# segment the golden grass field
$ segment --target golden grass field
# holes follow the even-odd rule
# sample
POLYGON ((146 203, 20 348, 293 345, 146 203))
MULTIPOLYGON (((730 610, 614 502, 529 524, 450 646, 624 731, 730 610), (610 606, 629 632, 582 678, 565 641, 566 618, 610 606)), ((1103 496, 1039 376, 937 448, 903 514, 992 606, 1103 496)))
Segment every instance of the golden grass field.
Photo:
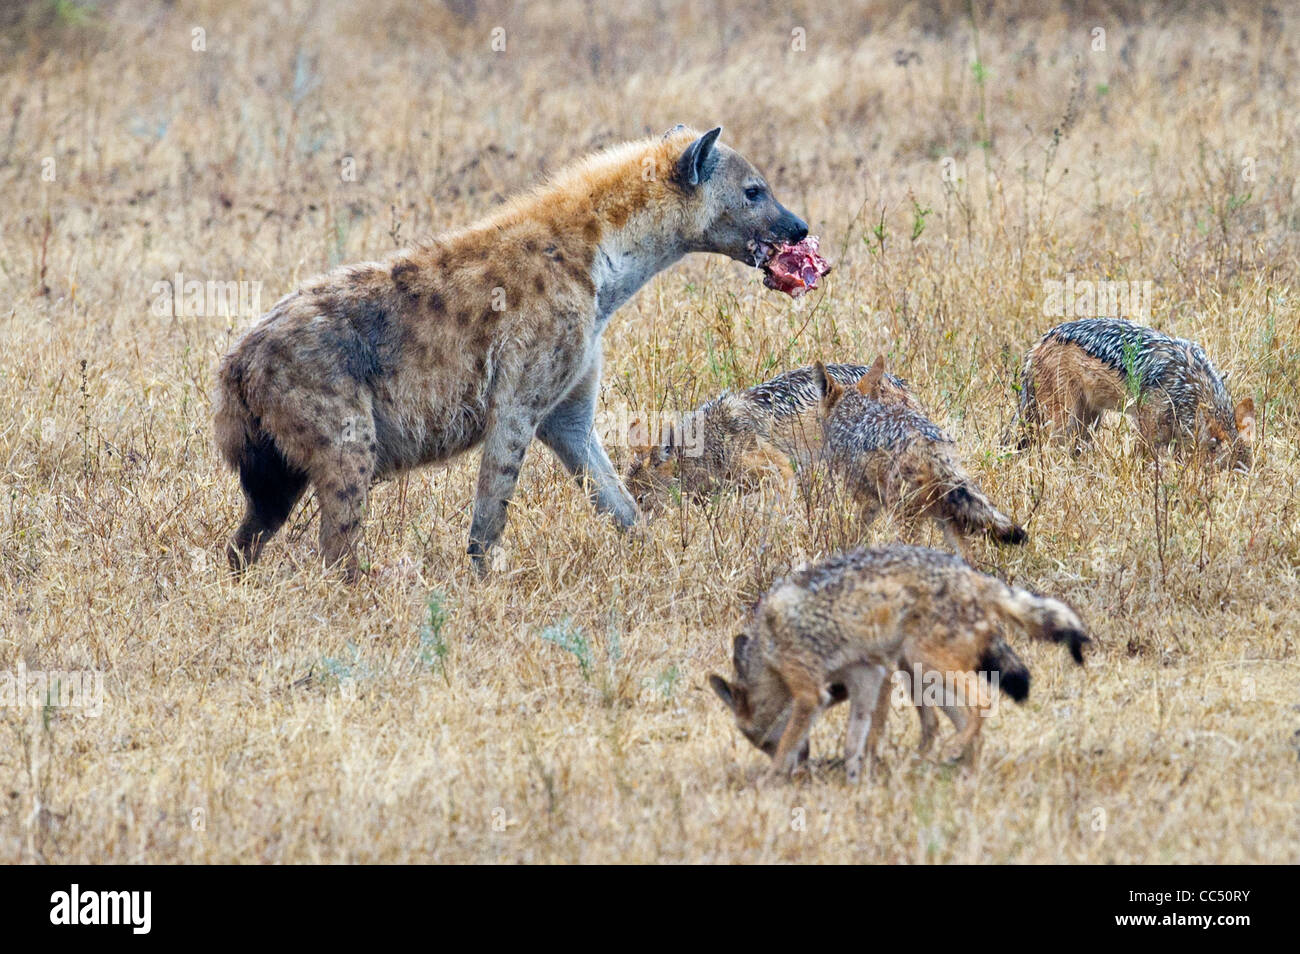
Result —
POLYGON ((8 862, 1300 862, 1300 500, 1300 392, 1298 11, 1076 2, 1050 15, 1027 3, 953 2, 593 4, 217 2, 20 3, 0 17, 0 668, 102 672, 103 714, 18 705, 0 709, 0 860, 8 862), (601 519, 544 447, 529 452, 496 572, 478 582, 465 555, 477 454, 376 488, 365 535, 369 577, 348 589, 315 563, 316 508, 309 498, 244 581, 229 576, 222 551, 243 504, 212 443, 211 404, 216 364, 253 317, 154 314, 155 282, 261 281, 261 311, 305 278, 472 219, 573 157, 679 123, 713 126, 768 174, 779 199, 808 220, 836 267, 820 289, 798 302, 764 289, 758 273, 721 258, 694 256, 650 282, 606 330, 605 410, 679 408, 814 359, 868 361, 882 351, 959 443, 974 476, 1032 535, 1023 550, 974 543, 984 570, 1072 602, 1096 640, 1084 670, 1056 648, 1016 641, 1035 678, 1026 705, 1001 704, 974 772, 915 757, 916 717, 896 709, 882 747, 884 772, 850 789, 838 760, 846 706, 817 723, 810 777, 776 785, 705 683, 709 671, 726 672, 744 608, 792 565, 853 543, 894 540, 901 527, 885 520, 864 528, 789 491, 677 507, 628 538, 601 519), (1110 420, 1093 454, 1002 452, 1019 356, 1057 319, 1043 315, 1045 281, 1151 281, 1151 325, 1198 341, 1262 411, 1255 469, 1246 477, 1211 476, 1138 456, 1127 420, 1110 420))

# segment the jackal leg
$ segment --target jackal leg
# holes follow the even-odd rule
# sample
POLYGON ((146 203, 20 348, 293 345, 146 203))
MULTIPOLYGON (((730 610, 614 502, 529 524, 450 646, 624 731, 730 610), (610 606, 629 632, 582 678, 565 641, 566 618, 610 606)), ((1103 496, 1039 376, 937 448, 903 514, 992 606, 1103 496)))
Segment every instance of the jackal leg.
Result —
POLYGON ((974 557, 965 536, 952 521, 942 518, 935 518, 940 527, 945 541, 950 548, 968 564, 974 566, 974 557))
POLYGON ((973 701, 964 706, 944 706, 945 710, 956 726, 957 720, 955 710, 960 710, 960 714, 964 717, 964 722, 954 738, 944 749, 944 761, 951 764, 963 761, 973 764, 977 760, 980 746, 980 732, 989 704, 987 691, 974 673, 966 673, 963 689, 968 699, 973 697, 973 701))
POLYGON ((568 471, 586 488, 597 512, 611 514, 621 528, 635 524, 638 514, 636 504, 624 486, 593 429, 597 389, 601 364, 595 360, 592 367, 575 388, 542 421, 537 429, 537 437, 553 451, 568 471))
POLYGON ((964 708, 944 702, 936 704, 923 698, 922 687, 912 681, 921 677, 921 668, 904 660, 904 666, 901 670, 909 688, 909 698, 916 710, 920 723, 920 737, 917 749, 918 754, 925 754, 933 744, 938 734, 939 722, 936 709, 942 709, 959 733, 966 725, 967 721, 964 708))
POLYGON ((879 723, 883 723, 884 717, 880 711, 883 697, 887 713, 888 695, 884 688, 890 671, 881 665, 862 665, 853 667, 846 676, 845 683, 849 693, 850 707, 845 743, 845 764, 847 780, 852 784, 857 784, 861 776, 864 749, 870 749, 870 756, 874 759, 875 753, 874 746, 879 734, 879 723))
POLYGON ((810 693, 795 693, 791 715, 774 754, 771 772, 774 776, 791 776, 799 764, 799 754, 807 739, 813 719, 820 703, 819 694, 815 690, 810 693))
POLYGON ((505 405, 490 412, 481 458, 468 549, 475 571, 481 576, 487 574, 487 553, 498 541, 504 529, 508 504, 514 493, 527 448, 534 434, 536 423, 521 405, 505 405))

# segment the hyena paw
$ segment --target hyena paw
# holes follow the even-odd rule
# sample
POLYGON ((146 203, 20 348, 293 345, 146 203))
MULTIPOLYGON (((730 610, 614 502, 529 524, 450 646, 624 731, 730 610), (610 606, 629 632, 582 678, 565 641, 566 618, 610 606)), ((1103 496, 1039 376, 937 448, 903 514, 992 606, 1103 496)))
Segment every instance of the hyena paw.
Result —
POLYGON ((483 579, 487 577, 490 571, 501 572, 507 568, 507 558, 503 548, 486 546, 478 541, 472 541, 469 545, 467 551, 470 558, 472 568, 479 579, 483 579))

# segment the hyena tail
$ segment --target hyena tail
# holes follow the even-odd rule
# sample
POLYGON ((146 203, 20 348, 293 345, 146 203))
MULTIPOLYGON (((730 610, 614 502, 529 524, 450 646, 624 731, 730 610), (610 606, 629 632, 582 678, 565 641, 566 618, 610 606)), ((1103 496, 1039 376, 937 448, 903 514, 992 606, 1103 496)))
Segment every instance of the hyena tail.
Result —
POLYGON ((1014 651, 1000 636, 995 636, 978 661, 981 672, 998 672, 998 688, 1017 702, 1021 702, 1028 697, 1030 684, 1030 673, 1027 667, 1014 651))
POLYGON ((247 506, 244 518, 227 548, 227 556, 233 569, 238 572, 256 560, 264 544, 284 523, 307 486, 307 475, 285 459, 271 434, 265 431, 245 400, 238 371, 228 362, 221 368, 215 418, 216 442, 223 458, 239 475, 247 506))
POLYGON ((942 515, 964 533, 985 533, 998 543, 1020 545, 1027 541, 1027 532, 993 505, 950 456, 942 452, 934 462, 937 477, 946 489, 940 504, 942 515))
POLYGON ((217 446, 223 458, 232 469, 238 470, 247 453, 248 447, 258 442, 262 435, 260 424, 248 406, 243 394, 243 374, 234 355, 224 361, 218 375, 218 387, 215 404, 214 425, 217 446))
POLYGON ((993 599, 1005 619, 1018 625, 1030 638, 1065 644, 1076 663, 1083 665, 1083 646, 1090 642, 1082 621, 1071 607, 1056 599, 1041 596, 993 581, 993 599))

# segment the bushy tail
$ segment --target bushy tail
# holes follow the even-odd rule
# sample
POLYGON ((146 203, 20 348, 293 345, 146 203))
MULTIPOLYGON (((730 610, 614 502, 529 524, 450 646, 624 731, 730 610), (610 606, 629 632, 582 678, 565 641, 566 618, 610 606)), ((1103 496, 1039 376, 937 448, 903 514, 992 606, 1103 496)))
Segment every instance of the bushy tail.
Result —
POLYGON ((1016 702, 1022 702, 1029 695, 1030 673, 1027 667, 1014 651, 1001 637, 997 636, 991 642, 979 660, 979 665, 981 672, 999 672, 998 687, 1016 702))
POLYGON ((1078 615, 1066 604, 1053 598, 1040 596, 993 580, 993 598, 1005 619, 1018 625, 1030 638, 1065 644, 1076 663, 1083 665, 1083 648, 1090 640, 1078 615))
POLYGON ((947 473, 940 475, 947 488, 940 505, 945 517, 964 533, 985 533, 998 543, 1020 545, 1027 541, 1026 531, 994 506, 954 461, 945 459, 942 464, 947 473))

